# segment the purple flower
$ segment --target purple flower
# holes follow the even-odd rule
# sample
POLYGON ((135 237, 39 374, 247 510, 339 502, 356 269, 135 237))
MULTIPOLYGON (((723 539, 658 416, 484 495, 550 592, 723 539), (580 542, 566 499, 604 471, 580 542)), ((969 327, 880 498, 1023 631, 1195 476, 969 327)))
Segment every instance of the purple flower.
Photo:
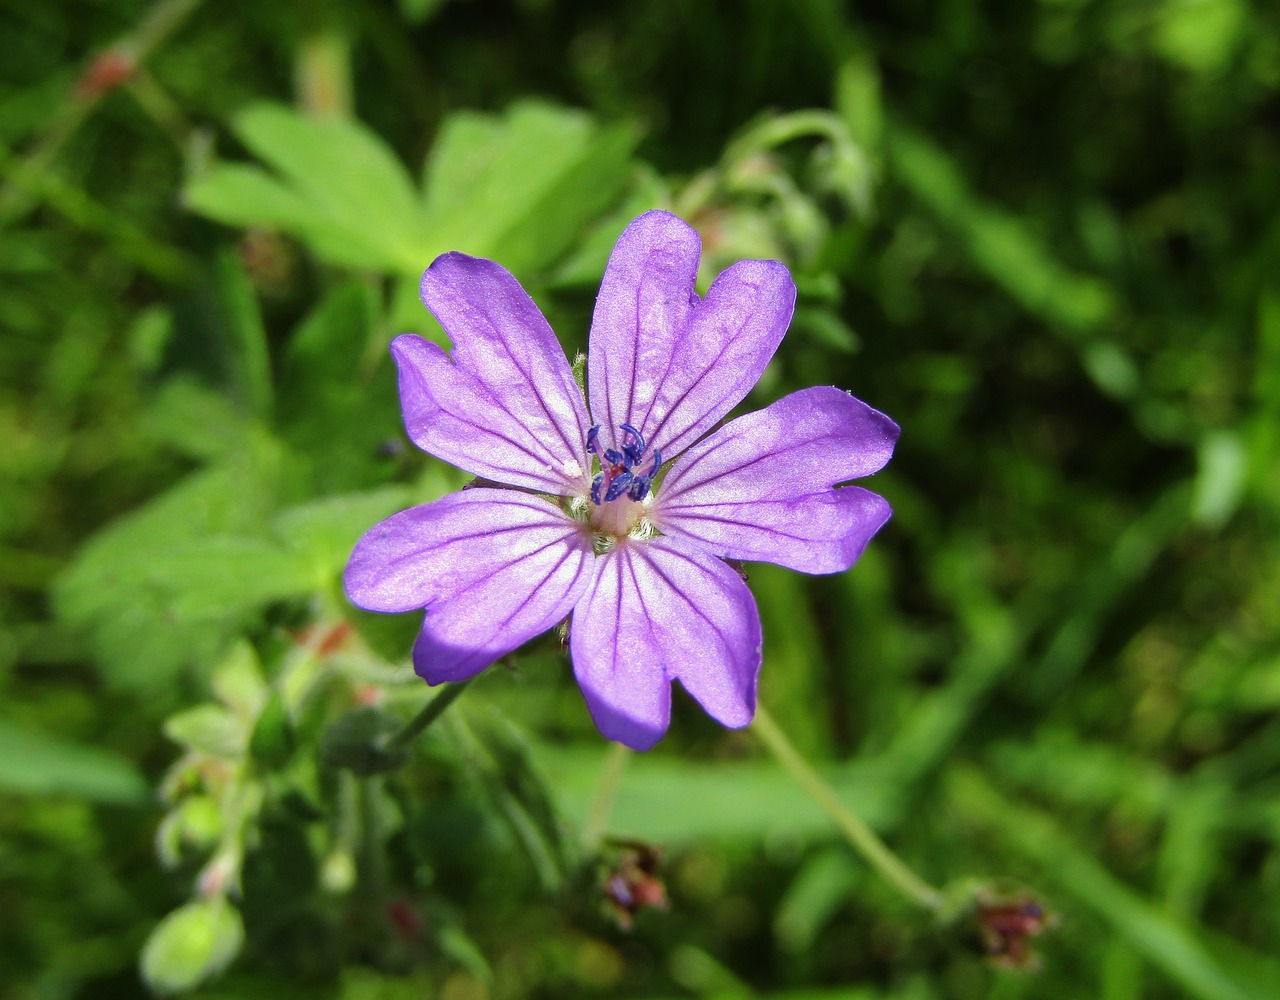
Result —
POLYGON ((752 593, 728 560, 763 560, 813 574, 847 570, 892 512, 883 498, 863 488, 835 485, 874 473, 889 460, 899 429, 889 418, 833 386, 809 388, 713 429, 757 382, 791 320, 796 292, 786 267, 775 261, 742 261, 721 273, 702 300, 693 289, 701 249, 697 232, 672 214, 652 210, 629 224, 611 255, 595 307, 588 356, 590 413, 559 343, 537 306, 509 273, 493 262, 452 252, 439 257, 422 276, 421 297, 454 343, 452 355, 416 335, 401 335, 392 343, 407 434, 421 449, 489 482, 394 515, 363 535, 344 574, 347 593, 356 605, 382 613, 426 609, 425 623, 412 651, 416 672, 431 684, 467 678, 569 616, 572 666, 595 723, 605 736, 639 750, 655 745, 669 726, 671 681, 678 680, 710 715, 728 727, 743 727, 753 718, 762 652, 761 624, 752 593))

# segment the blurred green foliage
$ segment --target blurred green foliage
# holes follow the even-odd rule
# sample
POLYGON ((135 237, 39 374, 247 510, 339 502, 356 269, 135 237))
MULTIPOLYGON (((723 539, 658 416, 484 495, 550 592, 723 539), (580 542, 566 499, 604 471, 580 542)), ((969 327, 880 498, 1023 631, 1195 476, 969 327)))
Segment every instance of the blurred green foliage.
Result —
POLYGON ((1047 0, 998 8, 963 0, 858 7, 822 0, 581 5, 553 0, 413 0, 230 7, 186 0, 68 3, 0 10, 0 851, 0 993, 39 1000, 191 991, 202 997, 759 997, 857 1000, 985 997, 1270 998, 1280 994, 1280 456, 1280 16, 1262 0, 1047 0), (971 922, 938 926, 882 886, 747 732, 722 732, 681 696, 668 740, 622 769, 607 816, 598 789, 616 767, 588 719, 554 636, 492 668, 401 758, 380 743, 430 697, 406 666, 415 621, 360 614, 343 600, 337 578, 354 538, 382 515, 459 487, 463 477, 406 445, 385 345, 403 329, 443 336, 416 300, 416 277, 438 251, 458 249, 500 260, 529 287, 572 353, 584 346, 596 281, 625 221, 654 205, 680 212, 703 233, 707 279, 742 256, 781 257, 801 288, 794 326, 750 405, 814 383, 844 386, 903 425, 897 457, 876 482, 897 515, 850 574, 825 579, 750 567, 767 634, 762 700, 839 793, 933 884, 1031 887, 1056 918, 1035 972, 993 966, 971 922), (641 840, 660 844, 669 906, 619 929, 601 886, 641 840))

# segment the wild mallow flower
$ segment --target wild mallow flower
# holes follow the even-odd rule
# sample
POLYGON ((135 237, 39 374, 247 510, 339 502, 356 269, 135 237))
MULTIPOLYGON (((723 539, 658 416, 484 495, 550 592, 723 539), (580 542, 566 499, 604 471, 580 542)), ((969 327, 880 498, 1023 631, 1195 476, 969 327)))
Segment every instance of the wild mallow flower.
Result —
POLYGON ((440 256, 422 276, 421 297, 453 342, 452 354, 413 334, 392 341, 406 430, 419 448, 478 477, 476 486, 387 518, 360 538, 345 572, 346 592, 356 605, 382 613, 426 609, 424 625, 412 651, 416 672, 431 684, 463 680, 570 616, 569 644, 573 670, 601 734, 636 749, 648 749, 669 727, 671 682, 678 680, 712 717, 728 727, 744 727, 754 715, 762 649, 762 626, 753 596, 732 561, 762 560, 816 575, 847 570, 892 512, 883 497, 847 482, 881 470, 890 457, 899 429, 890 419, 836 387, 811 387, 715 428, 756 383, 790 324, 796 287, 781 262, 746 260, 727 268, 701 299, 694 290, 701 240, 692 228, 672 214, 653 210, 632 221, 613 249, 595 306, 587 362, 587 403, 552 329, 522 286, 499 264, 454 252, 440 256))

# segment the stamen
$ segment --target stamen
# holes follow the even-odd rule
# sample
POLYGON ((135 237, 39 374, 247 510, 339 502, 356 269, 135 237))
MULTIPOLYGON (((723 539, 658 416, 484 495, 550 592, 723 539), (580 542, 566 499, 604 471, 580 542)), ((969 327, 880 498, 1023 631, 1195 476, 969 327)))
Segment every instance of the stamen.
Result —
POLYGON ((630 424, 624 423, 619 425, 624 432, 635 439, 635 445, 640 452, 643 452, 645 448, 645 443, 642 433, 630 424))
POLYGON ((601 470, 592 481, 590 491, 591 502, 599 507, 625 496, 636 502, 642 501, 651 492, 653 480, 662 464, 661 449, 653 448, 652 465, 647 472, 638 471, 647 447, 643 434, 633 424, 619 424, 621 435, 620 447, 604 448, 599 437, 600 425, 591 426, 587 436, 587 451, 599 460, 601 470))
POLYGON ((611 502, 624 494, 635 477, 630 471, 624 469, 616 475, 610 483, 604 495, 605 502, 611 502))
POLYGON ((632 425, 623 423, 619 425, 624 434, 623 453, 631 460, 627 463, 628 467, 639 463, 645 449, 645 442, 642 434, 632 425), (631 439, 628 443, 627 438, 631 439))

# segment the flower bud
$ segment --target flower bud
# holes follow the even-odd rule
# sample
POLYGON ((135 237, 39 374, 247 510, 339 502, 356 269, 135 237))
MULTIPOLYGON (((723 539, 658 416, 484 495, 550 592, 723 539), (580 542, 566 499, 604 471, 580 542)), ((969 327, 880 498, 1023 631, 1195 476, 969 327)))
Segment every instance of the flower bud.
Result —
POLYGON ((184 992, 221 973, 241 950, 244 938, 243 923, 237 910, 222 897, 194 901, 169 914, 154 930, 143 949, 140 966, 142 977, 153 991, 162 996, 184 992))
POLYGON ((332 852, 323 860, 319 876, 320 883, 324 890, 335 895, 343 895, 351 891, 357 881, 357 869, 355 859, 349 850, 338 849, 332 852))

